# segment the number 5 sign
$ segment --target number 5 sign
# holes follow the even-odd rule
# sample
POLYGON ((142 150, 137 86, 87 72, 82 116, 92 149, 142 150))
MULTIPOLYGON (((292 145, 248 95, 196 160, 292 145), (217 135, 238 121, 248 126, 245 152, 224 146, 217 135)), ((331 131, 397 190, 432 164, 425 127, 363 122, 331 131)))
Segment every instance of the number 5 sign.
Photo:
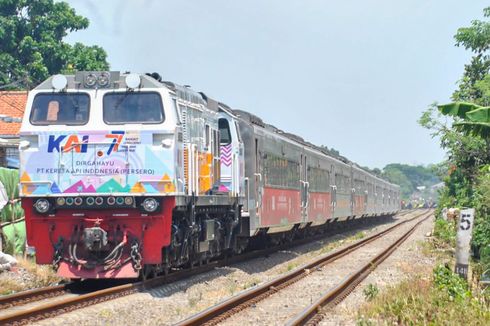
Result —
POLYGON ((465 279, 467 279, 469 261, 470 251, 470 244, 472 233, 475 210, 473 209, 465 209, 461 210, 460 217, 458 223, 457 235, 456 240, 456 263, 455 272, 465 279))

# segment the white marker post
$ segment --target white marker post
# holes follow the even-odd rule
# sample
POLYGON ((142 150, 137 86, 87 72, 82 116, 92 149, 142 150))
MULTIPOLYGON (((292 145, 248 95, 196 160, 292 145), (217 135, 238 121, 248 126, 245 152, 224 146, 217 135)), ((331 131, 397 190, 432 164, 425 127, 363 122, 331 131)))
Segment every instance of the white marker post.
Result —
POLYGON ((465 209, 461 210, 460 217, 458 222, 458 226, 456 238, 456 262, 455 271, 461 278, 467 279, 469 262, 470 250, 470 243, 472 235, 473 223, 474 219, 475 209, 465 209))

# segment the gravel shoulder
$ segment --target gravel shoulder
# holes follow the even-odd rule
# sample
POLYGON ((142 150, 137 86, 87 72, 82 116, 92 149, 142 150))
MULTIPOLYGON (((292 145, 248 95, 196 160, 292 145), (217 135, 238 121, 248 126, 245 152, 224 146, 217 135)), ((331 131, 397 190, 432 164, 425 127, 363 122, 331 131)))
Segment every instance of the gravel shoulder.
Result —
MULTIPOLYGON (((140 325, 171 325, 250 287, 270 280, 307 262, 312 258, 353 242, 361 237, 377 232, 390 226, 399 221, 396 217, 388 223, 363 230, 357 230, 331 236, 327 239, 310 243, 285 251, 281 251, 266 257, 251 260, 223 268, 218 268, 212 271, 178 282, 156 288, 147 292, 139 293, 106 302, 65 314, 36 323, 36 325, 114 325, 138 323, 140 325)), ((415 214, 410 214, 401 218, 407 218, 415 214)))

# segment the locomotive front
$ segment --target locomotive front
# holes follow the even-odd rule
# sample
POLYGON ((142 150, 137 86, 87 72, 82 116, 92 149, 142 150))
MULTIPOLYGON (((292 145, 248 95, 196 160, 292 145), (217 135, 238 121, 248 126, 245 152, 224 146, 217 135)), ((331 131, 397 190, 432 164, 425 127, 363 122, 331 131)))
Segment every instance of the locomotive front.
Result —
POLYGON ((137 278, 144 264, 161 264, 163 247, 169 245, 171 236, 172 212, 175 205, 175 195, 184 190, 177 162, 181 155, 178 144, 180 132, 176 110, 168 89, 152 77, 136 74, 121 74, 117 72, 79 72, 74 75, 55 75, 30 92, 21 130, 20 159, 20 192, 26 216, 27 240, 29 245, 35 247, 37 263, 54 265, 59 275, 68 278, 137 278))

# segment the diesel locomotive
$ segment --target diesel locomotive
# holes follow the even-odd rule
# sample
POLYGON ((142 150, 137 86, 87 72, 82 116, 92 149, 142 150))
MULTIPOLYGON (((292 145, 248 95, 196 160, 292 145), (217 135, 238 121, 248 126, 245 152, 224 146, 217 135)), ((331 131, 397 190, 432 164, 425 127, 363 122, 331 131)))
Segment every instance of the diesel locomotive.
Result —
POLYGON ((245 111, 232 108, 188 87, 165 81, 157 74, 140 74, 101 71, 52 76, 30 92, 21 128, 20 157, 20 194, 25 212, 28 244, 35 247, 37 264, 53 264, 60 276, 73 279, 102 278, 136 278, 208 261, 222 256, 243 252, 256 238, 270 244, 305 235, 332 222, 392 214, 400 208, 399 187, 370 174, 353 163, 332 157, 324 149, 266 123, 258 117, 245 111))

